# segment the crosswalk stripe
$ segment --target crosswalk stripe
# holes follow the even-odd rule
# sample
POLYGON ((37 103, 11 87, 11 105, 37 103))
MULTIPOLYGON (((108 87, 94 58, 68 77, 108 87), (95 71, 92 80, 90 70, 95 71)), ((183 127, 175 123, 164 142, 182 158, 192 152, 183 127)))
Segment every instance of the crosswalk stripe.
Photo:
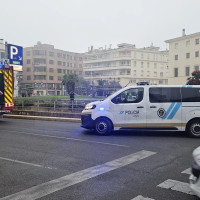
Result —
POLYGON ((169 189, 180 192, 185 193, 190 195, 194 195, 191 190, 188 183, 181 182, 174 180, 169 179, 165 181, 157 186, 157 187, 166 188, 164 189, 169 189))
POLYGON ((191 168, 189 168, 187 169, 182 172, 181 173, 189 175, 191 174, 191 168))
POLYGON ((35 186, 20 192, 1 198, 0 200, 34 200, 45 196, 60 190, 84 181, 97 176, 125 166, 133 163, 153 155, 157 153, 149 151, 142 150, 142 151, 137 152, 118 159, 99 165, 82 170, 51 181, 35 186))
POLYGON ((153 200, 155 199, 149 198, 144 197, 140 195, 136 197, 131 200, 153 200))

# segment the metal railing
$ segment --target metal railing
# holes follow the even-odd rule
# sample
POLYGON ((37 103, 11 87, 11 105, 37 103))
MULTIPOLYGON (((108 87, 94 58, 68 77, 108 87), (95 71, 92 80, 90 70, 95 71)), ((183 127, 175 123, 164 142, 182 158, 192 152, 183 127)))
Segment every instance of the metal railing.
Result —
POLYGON ((34 111, 53 112, 72 112, 79 113, 84 109, 85 105, 89 103, 98 100, 96 99, 79 99, 72 101, 68 100, 70 99, 62 100, 64 99, 52 100, 45 100, 41 99, 37 100, 15 99, 14 105, 15 103, 14 110, 21 110, 34 111))

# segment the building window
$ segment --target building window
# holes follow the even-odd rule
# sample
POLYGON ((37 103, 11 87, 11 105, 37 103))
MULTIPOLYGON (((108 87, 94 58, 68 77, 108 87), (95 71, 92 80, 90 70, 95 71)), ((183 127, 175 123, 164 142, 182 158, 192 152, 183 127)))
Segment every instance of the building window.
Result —
POLYGON ((63 66, 66 66, 66 62, 63 62, 63 66))
POLYGON ((199 51, 196 51, 195 53, 195 57, 199 57, 199 51))
POLYGON ((82 68, 82 64, 79 64, 79 68, 82 68))
POLYGON ((49 80, 54 80, 54 77, 53 76, 49 76, 49 80))
POLYGON ((57 78, 58 81, 61 81, 62 79, 61 75, 60 77, 59 75, 57 78))
POLYGON ((190 40, 189 40, 187 41, 186 42, 186 47, 190 46, 190 40))
POLYGON ((31 68, 29 66, 26 70, 27 72, 31 72, 31 68))
POLYGON ((46 51, 44 50, 33 50, 33 55, 45 56, 46 55, 46 51))
POLYGON ((31 80, 31 76, 27 76, 27 80, 31 80))
POLYGON ((34 80, 46 80, 46 76, 44 75, 34 75, 34 80))
POLYGON ((134 62, 134 67, 138 66, 137 65, 137 62, 135 60, 134 62))
POLYGON ((174 77, 178 77, 178 68, 174 68, 174 77))
POLYGON ((57 53, 57 57, 60 57, 58 58, 62 57, 62 53, 57 53))
POLYGON ((54 60, 49 60, 49 64, 54 64, 54 60))
POLYGON ((142 52, 141 57, 142 60, 144 58, 144 54, 142 52))
POLYGON ((160 72, 160 77, 163 77, 163 72, 160 72))
POLYGON ((34 63, 35 65, 46 64, 46 59, 40 58, 34 58, 34 63))
POLYGON ((175 43, 175 49, 178 49, 178 43, 175 43))
POLYGON ((30 56, 31 54, 30 50, 29 52, 28 50, 26 53, 26 56, 30 56))
POLYGON ((52 73, 54 73, 54 69, 53 68, 49 68, 49 72, 52 73))
POLYGON ((144 63, 142 61, 141 63, 141 67, 143 67, 144 63))
POLYGON ((147 62, 147 68, 149 68, 149 62, 147 62))
POLYGON ((157 77, 157 72, 154 72, 154 77, 157 77))
POLYGON ((199 38, 197 39, 195 39, 195 44, 198 45, 199 43, 199 38))
POLYGON ((194 69, 195 71, 199 71, 199 66, 195 66, 194 69))
POLYGON ((31 60, 29 59, 27 59, 27 64, 31 64, 31 60))
POLYGON ((54 52, 49 52, 49 56, 52 57, 54 56, 54 52))
POLYGON ((175 60, 178 60, 178 55, 175 55, 175 60))
POLYGON ((157 63, 154 63, 154 69, 157 69, 157 63))
POLYGON ((190 57, 190 53, 186 53, 186 58, 189 59, 190 57))
POLYGON ((60 61, 57 62, 58 65, 62 65, 62 62, 60 61))
POLYGON ((34 72, 46 72, 46 67, 44 66, 40 66, 42 67, 34 67, 34 72))
POLYGON ((190 67, 186 67, 185 70, 185 75, 188 76, 190 75, 190 67))
POLYGON ((82 71, 79 71, 79 75, 82 75, 82 71))
POLYGON ((62 69, 57 69, 57 73, 62 73, 62 69))

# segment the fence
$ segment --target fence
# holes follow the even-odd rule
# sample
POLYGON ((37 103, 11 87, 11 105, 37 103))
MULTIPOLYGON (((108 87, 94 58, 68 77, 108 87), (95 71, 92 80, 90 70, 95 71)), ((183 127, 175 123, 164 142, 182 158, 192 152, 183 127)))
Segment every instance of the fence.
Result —
POLYGON ((14 110, 19 110, 38 111, 59 112, 80 112, 84 109, 85 105, 91 102, 96 101, 96 99, 79 99, 72 101, 68 100, 70 99, 62 100, 42 100, 44 99, 36 100, 19 99, 15 99, 14 105, 15 103, 14 110))

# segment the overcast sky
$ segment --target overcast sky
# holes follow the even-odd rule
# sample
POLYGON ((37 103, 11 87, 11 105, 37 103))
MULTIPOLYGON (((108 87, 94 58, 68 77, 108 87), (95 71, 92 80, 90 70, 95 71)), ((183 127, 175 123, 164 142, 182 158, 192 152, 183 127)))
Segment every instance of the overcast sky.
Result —
POLYGON ((114 49, 119 43, 129 43, 134 44, 139 48, 150 46, 152 42, 155 46, 159 46, 163 51, 167 46, 164 41, 170 39, 181 36, 183 27, 186 29, 186 34, 191 34, 196 32, 200 32, 200 0, 0 0, 0 37, 9 43, 25 47, 33 46, 39 41, 53 45, 58 49, 75 52, 86 52, 89 46, 93 45, 96 48, 108 46, 111 44, 114 49))

